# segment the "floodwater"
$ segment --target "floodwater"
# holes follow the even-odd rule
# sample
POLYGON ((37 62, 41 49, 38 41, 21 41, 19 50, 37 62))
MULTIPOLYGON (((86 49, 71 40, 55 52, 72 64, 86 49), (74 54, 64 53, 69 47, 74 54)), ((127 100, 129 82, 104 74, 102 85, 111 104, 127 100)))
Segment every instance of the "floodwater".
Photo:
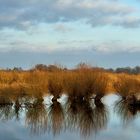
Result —
POLYGON ((82 140, 80 139, 87 140, 138 140, 140 136, 140 119, 139 110, 132 107, 128 107, 124 101, 120 101, 119 97, 116 95, 109 95, 104 97, 99 105, 95 105, 93 100, 80 102, 70 101, 64 96, 57 102, 51 103, 51 97, 46 97, 42 103, 37 103, 37 101, 31 104, 27 103, 20 106, 12 105, 0 105, 0 139, 3 140, 82 140))

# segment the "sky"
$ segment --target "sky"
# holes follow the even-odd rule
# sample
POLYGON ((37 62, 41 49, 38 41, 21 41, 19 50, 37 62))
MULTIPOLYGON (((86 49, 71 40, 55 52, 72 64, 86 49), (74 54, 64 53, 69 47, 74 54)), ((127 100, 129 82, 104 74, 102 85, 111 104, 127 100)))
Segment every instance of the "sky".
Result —
POLYGON ((18 67, 29 68, 39 63, 48 64, 57 63, 68 67, 72 67, 81 62, 85 62, 95 66, 99 66, 107 68, 125 67, 129 66, 133 67, 140 64, 140 38, 139 40, 140 32, 140 0, 4 0, 0 0, 0 68, 11 68, 15 66, 18 67))

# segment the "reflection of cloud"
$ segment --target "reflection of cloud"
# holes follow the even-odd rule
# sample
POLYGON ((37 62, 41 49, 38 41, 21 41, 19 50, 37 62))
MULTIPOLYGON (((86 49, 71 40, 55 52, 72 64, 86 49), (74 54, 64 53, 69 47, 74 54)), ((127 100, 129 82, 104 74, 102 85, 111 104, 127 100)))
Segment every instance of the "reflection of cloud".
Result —
MULTIPOLYGON (((28 129, 27 129, 18 122, 11 121, 13 122, 7 122, 6 124, 0 123, 0 138, 3 140, 26 140, 24 139, 29 140, 33 139, 36 140, 40 139, 43 140, 49 139, 50 140, 54 140, 54 137, 51 136, 53 135, 47 134, 40 136, 42 137, 34 136, 31 137, 28 132, 28 129)), ((109 125, 107 130, 102 131, 99 135, 96 135, 96 138, 94 137, 89 138, 88 140, 93 140, 95 138, 97 140, 138 140, 139 136, 139 127, 134 126, 129 126, 126 128, 125 129, 120 127, 120 123, 113 122, 111 123, 112 125, 113 126, 109 125)), ((77 134, 77 131, 73 132, 69 131, 65 131, 67 132, 61 134, 61 135, 56 138, 58 140, 81 140, 81 136, 80 138, 77 134)), ((139 125, 139 120, 138 123, 139 125)), ((84 138, 82 139, 84 140, 84 138)))
POLYGON ((108 0, 103 0, 105 1, 99 0, 95 1, 89 0, 70 0, 66 1, 58 0, 53 1, 51 0, 44 0, 40 2, 40 0, 34 0, 36 1, 28 0, 23 1, 15 0, 11 1, 11 0, 0 1, 0 14, 1 12, 0 21, 0 27, 9 27, 21 29, 25 29, 41 22, 50 23, 55 23, 59 21, 63 21, 67 22, 68 21, 85 20, 90 24, 93 26, 113 25, 117 25, 125 27, 135 27, 139 26, 140 22, 140 18, 130 14, 136 13, 135 12, 135 8, 126 5, 121 3, 120 1, 108 0))
POLYGON ((3 124, 5 123, 0 123, 0 139, 5 140, 16 140, 23 139, 24 136, 24 139, 29 139, 26 137, 29 137, 25 134, 27 134, 27 131, 25 131, 24 127, 19 124, 19 122, 18 122, 8 121, 10 122, 3 124))
POLYGON ((134 125, 128 126, 124 128, 120 126, 120 123, 113 122, 114 124, 113 126, 109 126, 109 128, 101 133, 101 135, 97 136, 96 140, 100 140, 102 139, 109 140, 113 140, 111 139, 116 140, 137 140, 139 136, 139 128, 136 128, 134 125))

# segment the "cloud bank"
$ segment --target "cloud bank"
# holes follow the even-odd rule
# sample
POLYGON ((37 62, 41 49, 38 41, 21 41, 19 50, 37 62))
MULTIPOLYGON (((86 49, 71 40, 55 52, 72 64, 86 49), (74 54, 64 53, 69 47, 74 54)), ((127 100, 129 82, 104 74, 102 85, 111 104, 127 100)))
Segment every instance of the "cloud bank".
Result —
POLYGON ((122 3, 118 0, 6 0, 2 1, 2 0, 0 2, 0 27, 2 28, 7 27, 9 28, 24 29, 24 30, 32 26, 42 22, 43 23, 55 23, 60 21, 65 22, 82 20, 86 23, 91 25, 92 27, 109 25, 120 26, 121 26, 125 28, 130 28, 139 27, 140 23, 140 17, 136 16, 135 13, 137 10, 136 8, 122 3))
POLYGON ((139 36, 140 34, 140 9, 138 5, 140 0, 129 1, 123 0, 0 0, 0 66, 4 67, 17 65, 19 66, 23 64, 25 67, 33 65, 37 63, 52 63, 57 61, 61 63, 70 65, 74 63, 76 64, 81 61, 94 61, 98 64, 102 66, 115 67, 121 65, 135 65, 139 64, 140 44, 139 36))

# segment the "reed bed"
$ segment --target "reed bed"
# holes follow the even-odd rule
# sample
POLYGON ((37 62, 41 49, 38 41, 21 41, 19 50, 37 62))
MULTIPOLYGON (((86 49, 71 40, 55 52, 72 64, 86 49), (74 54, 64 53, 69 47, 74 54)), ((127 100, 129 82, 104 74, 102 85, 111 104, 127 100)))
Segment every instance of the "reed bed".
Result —
POLYGON ((139 80, 133 78, 133 77, 124 76, 120 76, 119 75, 118 80, 115 84, 114 82, 114 87, 119 95, 123 97, 124 98, 128 97, 126 96, 136 95, 140 93, 140 81, 137 81, 139 80))
POLYGON ((115 88, 118 95, 121 96, 122 100, 124 100, 131 106, 138 106, 140 104, 140 100, 139 96, 140 92, 140 81, 139 81, 133 77, 128 76, 124 75, 120 77, 118 77, 118 81, 115 83, 114 84, 114 88, 115 88))
POLYGON ((61 72, 57 72, 56 74, 56 72, 52 74, 49 74, 48 83, 48 90, 49 94, 53 95, 53 101, 57 100, 59 97, 60 99, 60 97, 64 90, 63 81, 63 73, 61 72))
POLYGON ((95 99, 98 103, 104 95, 108 94, 108 92, 116 92, 121 96, 124 98, 130 95, 139 94, 140 92, 140 76, 138 75, 119 74, 106 72, 101 70, 89 68, 77 68, 79 69, 69 70, 63 70, 48 72, 50 71, 41 71, 37 70, 27 71, 0 71, 0 95, 13 96, 13 98, 20 98, 23 96, 35 97, 37 98, 50 94, 54 96, 53 100, 57 100, 63 93, 67 94, 70 98, 78 99, 82 99, 88 100, 92 98, 96 98, 95 99))
POLYGON ((101 97, 102 98, 106 93, 107 81, 107 77, 104 73, 90 70, 87 69, 87 70, 75 72, 68 73, 66 77, 65 76, 64 84, 65 82, 64 88, 65 86, 66 91, 71 98, 79 98, 83 99, 83 98, 87 100, 94 97, 95 96, 101 97))

